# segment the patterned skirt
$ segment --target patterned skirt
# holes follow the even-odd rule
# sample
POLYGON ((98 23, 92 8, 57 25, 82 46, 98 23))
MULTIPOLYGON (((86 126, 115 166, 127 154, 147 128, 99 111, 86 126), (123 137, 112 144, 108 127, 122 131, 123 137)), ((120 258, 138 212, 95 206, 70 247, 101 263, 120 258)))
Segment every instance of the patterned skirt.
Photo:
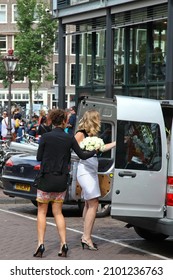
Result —
POLYGON ((45 192, 41 190, 37 189, 37 196, 36 201, 42 203, 46 203, 46 204, 50 202, 63 203, 64 199, 65 199, 66 191, 60 193, 56 192, 45 192))

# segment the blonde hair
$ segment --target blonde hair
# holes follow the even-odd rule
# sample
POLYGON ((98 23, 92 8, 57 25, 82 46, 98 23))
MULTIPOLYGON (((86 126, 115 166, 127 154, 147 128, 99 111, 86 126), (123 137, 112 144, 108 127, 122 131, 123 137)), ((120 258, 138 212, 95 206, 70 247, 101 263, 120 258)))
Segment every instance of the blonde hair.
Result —
POLYGON ((85 112, 82 118, 79 122, 79 124, 78 128, 81 130, 85 130, 88 135, 91 136, 96 136, 100 130, 100 115, 98 111, 94 110, 89 110, 85 112))

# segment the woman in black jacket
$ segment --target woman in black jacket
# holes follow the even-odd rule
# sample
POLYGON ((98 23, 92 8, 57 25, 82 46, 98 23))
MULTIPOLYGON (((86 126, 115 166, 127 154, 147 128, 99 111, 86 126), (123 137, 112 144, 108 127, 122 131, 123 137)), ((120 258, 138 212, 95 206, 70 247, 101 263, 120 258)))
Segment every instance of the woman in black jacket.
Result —
POLYGON ((70 167, 71 149, 82 159, 86 159, 93 156, 97 151, 86 152, 81 150, 74 136, 68 134, 64 132, 67 122, 67 114, 64 110, 60 109, 56 109, 50 111, 48 118, 51 122, 55 128, 50 132, 43 134, 41 138, 37 154, 37 160, 41 162, 41 177, 39 181, 37 193, 38 210, 37 219, 38 246, 36 251, 33 256, 36 257, 42 257, 43 253, 45 250, 44 243, 44 239, 46 227, 46 217, 49 201, 52 205, 52 210, 60 238, 60 250, 58 256, 66 257, 68 249, 66 242, 66 226, 64 217, 62 213, 62 207, 66 192, 67 188, 68 178, 70 167))

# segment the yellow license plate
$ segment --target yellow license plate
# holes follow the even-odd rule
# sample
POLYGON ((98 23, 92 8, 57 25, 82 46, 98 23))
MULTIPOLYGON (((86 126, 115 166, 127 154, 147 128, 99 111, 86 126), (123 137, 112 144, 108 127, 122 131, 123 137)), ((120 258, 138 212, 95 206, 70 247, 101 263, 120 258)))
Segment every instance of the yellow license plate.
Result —
POLYGON ((18 190, 29 192, 30 190, 30 185, 26 184, 16 184, 15 189, 18 190))

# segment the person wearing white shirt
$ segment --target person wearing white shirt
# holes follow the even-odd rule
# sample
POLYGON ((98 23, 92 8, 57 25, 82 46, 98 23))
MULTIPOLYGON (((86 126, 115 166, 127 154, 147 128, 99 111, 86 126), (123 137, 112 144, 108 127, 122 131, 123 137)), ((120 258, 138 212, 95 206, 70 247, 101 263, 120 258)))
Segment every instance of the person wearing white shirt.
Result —
MULTIPOLYGON (((3 140, 5 140, 7 136, 8 130, 7 131, 8 123, 8 117, 7 115, 4 119, 3 117, 1 128, 1 135, 3 140)), ((11 133, 14 133, 15 131, 15 124, 14 119, 11 119, 11 126, 12 130, 11 128, 11 133)))

